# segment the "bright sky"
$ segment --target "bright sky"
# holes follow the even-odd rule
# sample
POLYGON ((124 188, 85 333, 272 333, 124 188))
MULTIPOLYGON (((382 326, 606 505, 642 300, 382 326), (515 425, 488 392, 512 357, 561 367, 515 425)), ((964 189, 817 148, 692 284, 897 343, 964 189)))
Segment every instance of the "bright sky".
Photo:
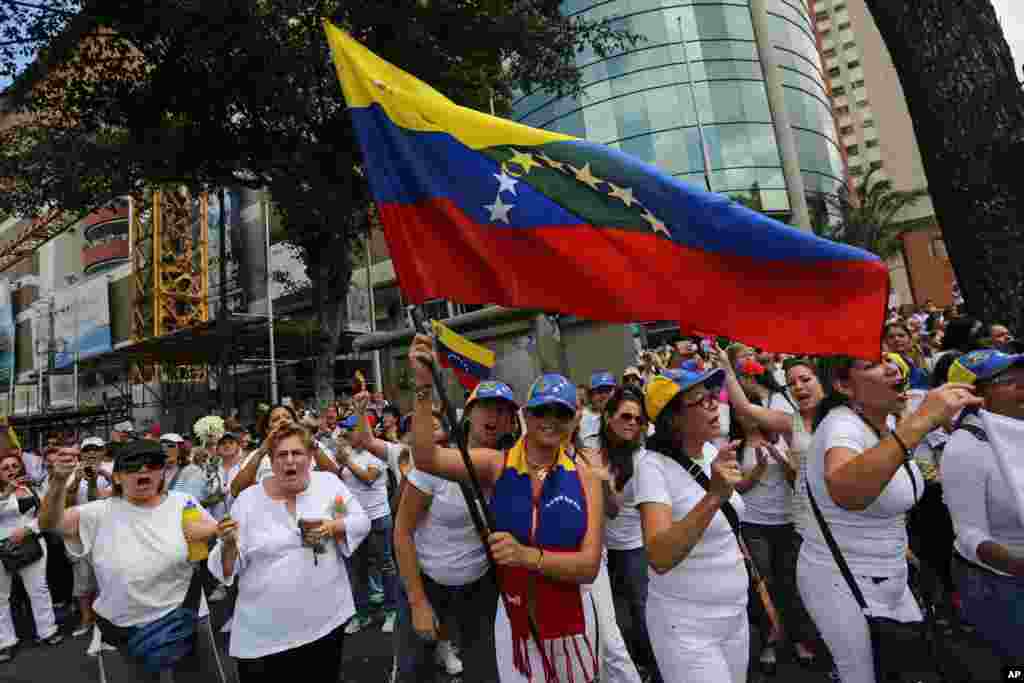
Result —
POLYGON ((994 6, 1001 23, 1013 56, 1018 76, 1023 80, 1022 71, 1024 64, 1024 4, 1019 0, 991 0, 994 6))

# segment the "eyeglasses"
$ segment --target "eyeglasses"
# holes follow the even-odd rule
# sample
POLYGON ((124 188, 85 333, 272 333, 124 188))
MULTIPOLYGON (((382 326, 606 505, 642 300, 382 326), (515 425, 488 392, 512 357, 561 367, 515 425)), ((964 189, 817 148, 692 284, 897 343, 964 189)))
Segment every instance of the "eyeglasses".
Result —
POLYGON ((628 423, 634 423, 638 425, 642 425, 645 421, 642 415, 637 414, 625 413, 620 414, 616 417, 623 422, 628 423))
POLYGON ((165 458, 161 455, 152 454, 132 459, 128 461, 119 462, 116 467, 116 471, 128 474, 135 474, 140 472, 144 469, 151 471, 155 471, 162 470, 165 466, 165 458))
POLYGON ((708 410, 716 408, 719 403, 719 399, 717 395, 713 393, 708 393, 696 399, 688 402, 684 401, 683 403, 684 407, 689 408, 700 406, 708 410))
POLYGON ((544 419, 552 416, 562 422, 567 422, 574 417, 574 412, 562 406, 556 405, 544 405, 532 408, 527 411, 531 417, 539 419, 544 419))

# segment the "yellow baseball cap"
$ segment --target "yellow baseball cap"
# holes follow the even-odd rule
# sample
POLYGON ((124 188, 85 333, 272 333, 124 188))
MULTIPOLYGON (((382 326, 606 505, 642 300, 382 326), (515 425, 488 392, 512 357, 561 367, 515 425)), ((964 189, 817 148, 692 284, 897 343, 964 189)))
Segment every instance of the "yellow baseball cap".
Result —
POLYGON ((710 388, 719 389, 725 380, 725 371, 719 368, 700 372, 687 369, 668 370, 650 380, 644 389, 645 407, 650 420, 655 421, 667 405, 679 394, 699 384, 709 385, 710 388))

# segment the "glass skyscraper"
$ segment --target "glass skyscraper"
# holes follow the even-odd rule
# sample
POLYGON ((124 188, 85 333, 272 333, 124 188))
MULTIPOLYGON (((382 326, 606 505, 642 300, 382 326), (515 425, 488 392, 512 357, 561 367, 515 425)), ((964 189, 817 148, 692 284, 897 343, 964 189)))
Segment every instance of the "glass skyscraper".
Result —
MULTIPOLYGON (((590 49, 578 55, 583 91, 579 98, 555 98, 539 91, 520 97, 513 105, 513 117, 522 123, 568 134, 620 149, 683 179, 717 192, 746 198, 764 211, 789 213, 789 201, 749 7, 746 2, 697 0, 564 0, 562 13, 592 19, 614 18, 614 26, 645 37, 635 46, 603 60, 590 49), (708 178, 700 142, 702 132, 707 152, 708 178)), ((769 36, 783 81, 784 98, 794 136, 806 193, 834 192, 843 181, 844 172, 811 17, 802 0, 767 0, 769 36)))

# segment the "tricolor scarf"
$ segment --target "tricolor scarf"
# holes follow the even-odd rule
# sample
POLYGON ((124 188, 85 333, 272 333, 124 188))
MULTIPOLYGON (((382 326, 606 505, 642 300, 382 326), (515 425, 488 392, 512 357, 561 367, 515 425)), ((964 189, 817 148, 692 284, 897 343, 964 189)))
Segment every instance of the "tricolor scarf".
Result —
MULTIPOLYGON (((588 523, 585 492, 576 465, 564 448, 560 451, 555 464, 543 482, 539 496, 535 499, 532 494, 530 469, 526 461, 525 436, 507 454, 504 468, 496 483, 492 503, 496 531, 510 532, 521 544, 543 549, 545 555, 580 551, 588 523)), ((573 683, 573 656, 583 672, 593 672, 583 683, 597 680, 597 654, 587 637, 581 592, 579 584, 550 579, 531 569, 516 567, 499 567, 498 574, 512 631, 514 662, 517 670, 532 680, 527 642, 531 637, 528 615, 533 614, 544 651, 545 683, 558 683, 557 672, 551 668, 557 646, 562 648, 566 658, 569 683, 573 683)))

